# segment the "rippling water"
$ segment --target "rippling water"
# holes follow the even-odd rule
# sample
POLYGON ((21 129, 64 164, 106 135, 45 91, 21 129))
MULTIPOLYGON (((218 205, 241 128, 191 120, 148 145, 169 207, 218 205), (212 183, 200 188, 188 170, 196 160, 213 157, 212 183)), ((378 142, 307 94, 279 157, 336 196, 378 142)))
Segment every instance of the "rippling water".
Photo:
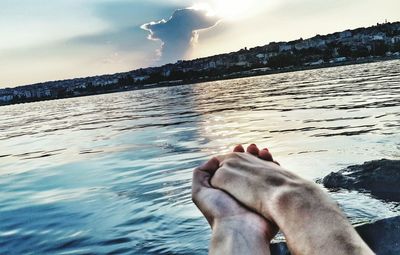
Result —
MULTIPOLYGON (((253 142, 270 149, 283 166, 296 172, 305 178, 314 180, 346 166, 383 158, 400 159, 400 61, 385 62, 307 71, 173 87, 0 107, 0 254, 206 254, 210 232, 208 225, 190 200, 191 170, 214 153, 225 153, 237 143, 249 144, 253 142)), ((400 211, 398 204, 384 202, 364 194, 340 191, 331 194, 341 205, 353 223, 395 215, 400 211)))

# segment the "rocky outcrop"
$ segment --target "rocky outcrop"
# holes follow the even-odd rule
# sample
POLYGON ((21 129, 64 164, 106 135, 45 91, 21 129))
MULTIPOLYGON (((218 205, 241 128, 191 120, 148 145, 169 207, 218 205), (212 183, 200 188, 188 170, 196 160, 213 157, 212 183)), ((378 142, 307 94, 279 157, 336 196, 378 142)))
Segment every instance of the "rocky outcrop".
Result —
POLYGON ((367 162, 361 165, 350 166, 338 172, 334 173, 333 172, 327 176, 322 180, 323 185, 328 188, 342 188, 350 190, 354 190, 371 193, 374 197, 392 201, 400 202, 400 190, 399 186, 400 182, 400 160, 391 160, 383 159, 374 161, 367 162))
MULTIPOLYGON (((400 216, 396 217, 385 219, 372 223, 363 225, 356 227, 357 231, 363 239, 369 246, 377 255, 400 255, 400 216)), ((271 244, 271 255, 291 255, 285 243, 281 242, 282 243, 271 244)))
POLYGON ((396 255, 400 254, 400 216, 396 217, 390 218, 378 221, 372 224, 368 224, 360 226, 356 228, 359 234, 370 247, 377 255, 396 255))

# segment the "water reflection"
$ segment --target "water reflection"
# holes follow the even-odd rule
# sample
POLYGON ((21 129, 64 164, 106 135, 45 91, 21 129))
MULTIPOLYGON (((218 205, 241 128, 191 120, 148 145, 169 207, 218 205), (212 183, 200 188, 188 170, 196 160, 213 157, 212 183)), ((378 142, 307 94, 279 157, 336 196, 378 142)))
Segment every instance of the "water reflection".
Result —
MULTIPOLYGON (((206 254, 210 231, 206 222, 190 201, 191 170, 212 154, 226 152, 237 143, 254 143, 270 148, 282 165, 309 179, 315 179, 346 166, 380 158, 399 158, 400 92, 400 61, 387 62, 300 72, 183 86, 1 107, 0 124, 0 253, 35 254, 39 253, 80 254, 206 254)), ((366 194, 339 191, 332 193, 354 223, 390 216, 399 212, 398 205, 377 200, 366 194)))

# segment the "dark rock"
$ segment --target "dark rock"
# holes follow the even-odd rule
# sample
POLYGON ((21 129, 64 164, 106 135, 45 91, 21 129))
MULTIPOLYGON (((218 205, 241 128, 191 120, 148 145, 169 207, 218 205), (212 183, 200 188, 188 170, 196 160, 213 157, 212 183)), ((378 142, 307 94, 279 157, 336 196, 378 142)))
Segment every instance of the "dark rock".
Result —
MULTIPOLYGON (((396 217, 390 218, 378 221, 374 223, 367 224, 356 227, 357 231, 363 239, 369 246, 377 255, 400 255, 400 216, 396 217)), ((271 255, 289 255, 290 253, 286 245, 283 241, 279 243, 273 244, 271 246, 271 255)))
MULTIPOLYGON (((374 197, 392 201, 400 202, 400 160, 391 160, 384 159, 367 162, 361 165, 356 165, 348 167, 335 173, 331 173, 322 180, 323 185, 328 188, 341 188, 345 189, 371 193, 374 197)), ((381 220, 374 223, 367 224, 356 227, 357 231, 363 239, 377 255, 400 255, 400 216, 391 218, 381 220)), ((271 255, 291 255, 285 242, 277 243, 271 245, 271 255)))
POLYGON ((400 190, 399 186, 400 182, 400 160, 391 160, 384 159, 367 162, 361 165, 356 165, 348 167, 335 173, 331 173, 322 180, 323 185, 328 188, 341 188, 360 191, 369 192, 378 198, 384 199, 392 201, 400 202, 400 190))
POLYGON ((378 221, 372 224, 368 224, 357 227, 356 229, 362 238, 377 255, 400 255, 400 216, 396 217, 390 218, 378 221))
POLYGON ((278 242, 280 243, 275 243, 270 245, 270 247, 271 255, 290 255, 290 252, 285 242, 278 242))

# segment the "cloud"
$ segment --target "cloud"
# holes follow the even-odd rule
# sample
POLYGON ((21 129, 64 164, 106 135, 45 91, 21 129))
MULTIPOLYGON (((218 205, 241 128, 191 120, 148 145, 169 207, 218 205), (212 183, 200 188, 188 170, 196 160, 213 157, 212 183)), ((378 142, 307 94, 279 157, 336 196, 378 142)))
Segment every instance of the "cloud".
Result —
POLYGON ((210 28, 216 25, 219 19, 212 16, 208 16, 206 11, 189 8, 184 9, 179 9, 175 11, 169 20, 154 21, 141 26, 142 29, 149 31, 148 39, 153 40, 158 40, 162 42, 162 46, 159 52, 161 58, 159 62, 166 63, 174 62, 177 60, 184 58, 197 40, 199 30, 210 28))

